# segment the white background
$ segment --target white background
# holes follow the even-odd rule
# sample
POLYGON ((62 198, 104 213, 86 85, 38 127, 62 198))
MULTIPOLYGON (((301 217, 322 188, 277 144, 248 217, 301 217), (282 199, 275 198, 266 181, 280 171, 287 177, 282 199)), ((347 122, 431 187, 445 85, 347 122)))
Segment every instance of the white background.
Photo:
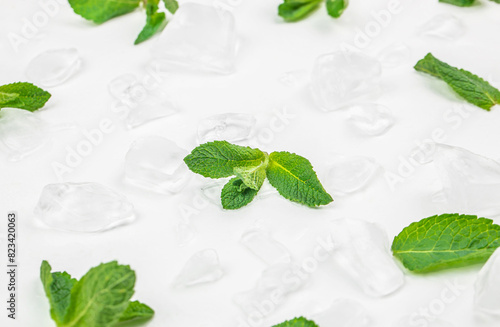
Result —
MULTIPOLYGON (((79 130, 57 132, 51 146, 12 164, 0 153, 0 216, 14 209, 19 213, 20 284, 18 320, 7 326, 52 326, 48 305, 38 277, 41 260, 47 259, 56 271, 65 270, 78 278, 92 266, 112 260, 131 265, 138 275, 135 297, 154 308, 157 313, 148 326, 236 326, 236 318, 243 315, 231 299, 234 294, 252 288, 265 265, 239 244, 240 234, 257 223, 267 229, 290 250, 298 262, 311 254, 313 244, 295 239, 305 230, 319 229, 331 218, 353 218, 380 223, 391 239, 410 223, 440 212, 431 201, 432 194, 440 188, 433 164, 419 166, 392 191, 384 177, 384 171, 397 172, 402 158, 407 158, 417 141, 427 140, 438 127, 445 131, 444 143, 460 146, 491 158, 500 158, 497 142, 500 136, 500 110, 487 112, 477 108, 458 126, 445 120, 445 113, 463 102, 443 84, 416 73, 412 66, 428 52, 453 65, 465 68, 500 85, 498 32, 500 28, 500 6, 485 0, 475 8, 461 8, 439 3, 435 0, 401 1, 401 9, 363 51, 374 56, 396 42, 404 42, 411 50, 411 58, 396 68, 384 70, 382 81, 384 91, 378 102, 391 108, 396 118, 396 125, 381 137, 361 137, 349 129, 344 112, 324 113, 315 107, 305 85, 292 88, 279 81, 284 72, 310 72, 316 56, 337 50, 342 42, 352 44, 357 32, 373 19, 370 12, 387 9, 387 1, 353 0, 341 20, 331 20, 323 8, 302 23, 285 24, 276 14, 279 1, 242 1, 233 7, 240 43, 235 74, 224 76, 208 74, 171 74, 164 77, 163 90, 175 95, 182 112, 129 131, 111 110, 112 99, 106 86, 115 77, 128 72, 144 77, 154 39, 137 46, 132 43, 144 24, 145 14, 139 10, 96 27, 75 14, 66 3, 32 39, 15 51, 7 39, 9 33, 20 33, 24 22, 41 10, 39 2, 32 0, 0 1, 0 84, 26 80, 24 72, 29 61, 40 52, 53 48, 76 47, 84 60, 82 70, 63 85, 47 89, 53 94, 50 103, 36 114, 52 125, 74 123, 81 129, 95 129, 103 118, 111 118, 116 129, 72 172, 63 176, 65 181, 102 183, 125 194, 135 205, 138 219, 132 224, 98 234, 77 234, 37 228, 33 211, 43 186, 59 181, 50 164, 64 161, 67 146, 74 147, 83 137, 79 130), (335 202, 317 211, 295 205, 277 196, 261 199, 238 211, 223 211, 212 203, 190 217, 197 230, 196 240, 180 248, 175 239, 175 225, 183 218, 182 207, 191 206, 205 180, 195 175, 182 193, 164 196, 127 186, 122 182, 124 157, 129 145, 140 136, 159 135, 172 140, 188 151, 196 146, 197 123, 200 119, 218 113, 237 112, 254 114, 259 122, 255 135, 268 126, 274 112, 285 106, 295 115, 288 126, 261 148, 266 151, 287 150, 304 156, 312 162, 321 180, 325 180, 331 153, 374 157, 384 169, 366 189, 348 196, 333 195, 335 202), (226 275, 217 282, 187 289, 173 289, 170 283, 192 253, 211 247, 218 251, 226 275), (417 28, 438 13, 451 13, 460 18, 467 28, 466 34, 455 43, 418 36, 417 28)), ((337 298, 351 298, 362 302, 373 319, 373 326, 390 326, 401 316, 414 313, 435 303, 449 280, 460 283, 467 288, 455 301, 446 305, 440 317, 459 326, 495 326, 481 322, 473 315, 473 284, 479 267, 419 276, 407 274, 404 288, 385 298, 370 298, 327 261, 311 276, 306 287, 291 295, 261 326, 268 326, 313 310, 313 302, 325 305, 337 298)), ((6 297, 5 279, 2 273, 1 296, 6 297)), ((1 223, 0 230, 4 236, 6 223, 1 223)))

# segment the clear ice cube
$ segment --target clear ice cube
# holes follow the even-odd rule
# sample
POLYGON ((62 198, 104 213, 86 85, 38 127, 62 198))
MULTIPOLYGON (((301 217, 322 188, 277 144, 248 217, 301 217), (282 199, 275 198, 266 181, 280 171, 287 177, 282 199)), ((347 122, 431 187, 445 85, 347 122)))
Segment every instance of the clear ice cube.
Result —
POLYGON ((174 286, 191 286, 203 283, 209 283, 221 279, 224 273, 220 265, 218 255, 216 251, 212 249, 207 249, 198 252, 191 256, 173 282, 174 286))
POLYGON ((165 94, 162 90, 158 89, 151 90, 141 83, 131 73, 117 77, 110 82, 108 87, 110 92, 116 99, 114 106, 118 107, 116 110, 127 112, 125 120, 127 127, 132 128, 139 126, 151 121, 173 115, 179 111, 175 102, 171 100, 169 96, 165 94))
POLYGON ((332 258, 352 279, 367 294, 371 296, 384 296, 392 293, 399 289, 404 283, 404 275, 402 271, 396 264, 388 247, 388 239, 386 234, 375 224, 358 220, 346 219, 339 219, 331 222, 331 230, 333 241, 336 246, 336 250, 333 254, 332 258))
POLYGON ((389 46, 382 50, 378 57, 383 67, 390 68, 394 68, 399 66, 409 61, 411 55, 411 51, 408 46, 401 42, 397 42, 389 46))
POLYGON ((6 154, 10 160, 17 161, 43 147, 50 140, 49 133, 49 127, 46 122, 41 119, 38 114, 26 110, 18 109, 3 108, 0 112, 0 147, 6 154))
POLYGON ((183 69, 209 71, 220 73, 230 73, 234 71, 236 52, 236 35, 234 18, 231 12, 219 6, 196 3, 185 3, 180 7, 159 38, 152 48, 152 56, 156 63, 164 70, 168 70, 169 65, 183 69))
POLYGON ((183 158, 189 153, 170 140, 157 136, 150 136, 137 139, 131 146, 125 157, 125 180, 130 184, 160 193, 168 194, 178 192, 183 189, 190 177, 187 166, 183 163, 183 158))
POLYGON ((349 299, 337 299, 326 309, 311 316, 311 319, 319 326, 351 327, 364 327, 371 326, 371 320, 366 310, 359 302, 349 299))
POLYGON ((275 240, 267 231, 255 228, 244 232, 239 241, 251 252, 268 265, 272 265, 280 263, 291 263, 291 255, 287 248, 281 243, 275 240))
POLYGON ((390 109, 385 106, 378 104, 371 103, 369 104, 356 105, 349 108, 349 115, 348 122, 358 133, 371 136, 378 136, 387 132, 394 124, 395 120, 390 109))
POLYGON ((256 118, 249 114, 227 113, 225 114, 219 114, 201 120, 198 126, 198 143, 204 143, 216 140, 225 140, 229 142, 235 142, 248 139, 251 135, 256 123, 256 118))
POLYGON ((30 81, 39 86, 50 87, 62 84, 75 74, 77 73, 81 66, 81 61, 77 49, 73 48, 69 48, 65 49, 53 49, 41 53, 31 60, 26 69, 26 75, 30 81))
POLYGON ((452 41, 456 40, 464 35, 466 30, 464 25, 461 20, 453 15, 449 14, 438 14, 425 23, 420 27, 419 34, 424 36, 428 36, 436 38, 443 40, 447 40, 452 41))
POLYGON ((474 301, 476 310, 486 313, 498 316, 500 315, 500 250, 496 250, 480 271, 476 279, 474 301))
POLYGON ((450 146, 442 144, 437 144, 434 156, 434 164, 443 185, 443 190, 446 200, 446 210, 489 217, 500 215, 500 203, 497 196, 500 192, 500 163, 496 161, 473 153, 467 150, 457 147, 450 146))
POLYGON ((207 182, 206 184, 201 187, 201 192, 204 197, 211 203, 221 208, 222 208, 221 199, 221 193, 222 189, 227 182, 229 180, 223 179, 218 179, 220 180, 215 180, 207 182))
POLYGON ((38 203, 35 209, 35 213, 40 221, 45 225, 51 228, 79 232, 96 232, 106 230, 121 225, 132 222, 135 218, 134 209, 133 205, 122 195, 102 185, 95 183, 58 183, 46 185, 43 189, 38 203))
POLYGON ((337 194, 345 194, 355 192, 365 187, 372 180, 379 168, 378 163, 372 158, 360 156, 351 156, 335 155, 329 167, 327 178, 328 189, 337 194))
POLYGON ((380 87, 381 65, 378 60, 361 53, 349 51, 337 51, 337 52, 326 54, 321 56, 316 59, 311 78, 311 88, 312 95, 318 107, 325 111, 330 111, 339 109, 357 102, 364 101, 375 98, 380 94, 380 87))

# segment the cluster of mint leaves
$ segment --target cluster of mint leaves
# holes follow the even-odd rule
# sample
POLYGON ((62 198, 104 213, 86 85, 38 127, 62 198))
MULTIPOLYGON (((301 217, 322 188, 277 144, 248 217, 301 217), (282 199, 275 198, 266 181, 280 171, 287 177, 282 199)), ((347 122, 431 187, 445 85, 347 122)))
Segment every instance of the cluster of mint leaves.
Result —
POLYGON ((439 60, 430 53, 429 53, 414 66, 415 70, 429 74, 442 80, 448 84, 456 93, 470 103, 488 111, 495 105, 500 104, 500 91, 481 78, 467 71, 453 67, 439 60))
POLYGON ((108 327, 115 326, 122 322, 141 321, 151 318, 154 314, 153 309, 146 305, 137 301, 129 301, 133 294, 136 279, 135 272, 128 266, 119 264, 115 261, 104 263, 92 268, 79 280, 74 279, 66 272, 51 272, 52 268, 47 261, 43 261, 40 270, 40 276, 45 292, 50 304, 50 315, 58 327, 108 327))
MULTIPOLYGON (((157 33, 162 31, 166 25, 167 21, 165 12, 160 12, 159 9, 160 0, 75 0, 68 0, 75 13, 88 20, 92 21, 97 24, 103 23, 113 18, 132 12, 142 5, 145 9, 146 13, 146 24, 136 39, 134 44, 138 44, 150 38, 157 33)), ((172 14, 176 12, 179 6, 177 0, 163 0, 166 9, 172 14)))
MULTIPOLYGON (((475 0, 439 0, 439 2, 450 4, 457 6, 464 7, 469 7, 477 4, 477 1, 475 0)), ((496 3, 500 3, 500 0, 489 0, 496 3)))
POLYGON ((51 94, 30 83, 24 82, 18 82, 0 86, 0 108, 15 108, 27 110, 31 112, 35 111, 43 107, 50 98, 51 94))
MULTIPOLYGON (((317 10, 324 1, 325 0, 284 0, 284 2, 278 6, 278 13, 285 21, 290 22, 294 22, 299 21, 304 19, 317 10)), ((334 18, 339 18, 343 13, 348 6, 349 0, 326 0, 326 9, 329 15, 334 18)))
POLYGON ((286 321, 277 325, 272 326, 274 327, 319 327, 316 323, 303 317, 299 317, 291 320, 286 321))
POLYGON ((287 152, 273 152, 269 154, 257 149, 232 144, 226 141, 213 141, 201 145, 195 148, 184 160, 190 170, 205 177, 216 179, 234 176, 223 188, 221 194, 221 202, 224 209, 238 209, 250 203, 257 194, 267 177, 271 185, 276 188, 281 195, 289 200, 313 207, 327 204, 333 201, 332 197, 327 193, 321 184, 310 162, 299 155, 287 152))

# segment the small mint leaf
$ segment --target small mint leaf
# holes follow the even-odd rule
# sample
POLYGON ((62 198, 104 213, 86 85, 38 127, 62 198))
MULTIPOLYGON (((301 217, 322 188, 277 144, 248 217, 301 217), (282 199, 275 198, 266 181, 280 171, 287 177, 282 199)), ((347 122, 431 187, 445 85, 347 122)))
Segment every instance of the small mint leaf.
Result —
POLYGON ((100 24, 118 16, 132 12, 139 6, 141 0, 72 0, 68 0, 75 13, 90 21, 100 24))
POLYGON ((179 7, 179 5, 177 1, 175 0, 163 0, 165 5, 165 7, 170 13, 175 14, 175 13, 179 7))
POLYGON ((20 82, 9 84, 0 86, 0 108, 17 108, 27 110, 32 112, 42 108, 51 96, 51 94, 30 83, 20 82), (1 101, 3 97, 5 101, 1 101))
POLYGON ((158 12, 158 0, 148 0, 146 7, 146 13, 147 15, 146 24, 143 29, 138 36, 134 43, 136 45, 147 40, 157 33, 162 31, 167 24, 166 17, 165 13, 161 12, 158 12))
POLYGON ((457 6, 464 7, 469 7, 475 4, 475 0, 439 0, 439 2, 445 3, 457 6))
POLYGON ((299 21, 306 18, 312 13, 318 9, 323 0, 284 0, 284 2, 278 6, 278 13, 285 21, 290 22, 294 22, 299 21))
POLYGON ((298 317, 300 318, 295 318, 277 325, 272 326, 274 327, 319 327, 316 323, 310 320, 308 320, 303 317, 298 317))
POLYGON ((127 309, 123 313, 119 319, 119 322, 123 322, 135 320, 146 320, 151 318, 155 314, 154 310, 145 304, 138 301, 129 302, 127 309))
POLYGON ((349 2, 349 0, 326 0, 326 5, 327 11, 330 16, 334 18, 339 18, 343 13, 348 6, 349 2))
POLYGON ((247 187, 240 178, 236 177, 230 180, 223 188, 221 194, 221 203, 223 208, 230 210, 238 209, 250 203, 254 199, 258 192, 258 188, 257 190, 247 187))
POLYGON ((266 170, 268 163, 268 156, 266 153, 265 159, 261 164, 257 166, 245 167, 235 167, 234 170, 235 175, 243 181, 244 185, 252 189, 256 190, 260 189, 266 177, 266 170))

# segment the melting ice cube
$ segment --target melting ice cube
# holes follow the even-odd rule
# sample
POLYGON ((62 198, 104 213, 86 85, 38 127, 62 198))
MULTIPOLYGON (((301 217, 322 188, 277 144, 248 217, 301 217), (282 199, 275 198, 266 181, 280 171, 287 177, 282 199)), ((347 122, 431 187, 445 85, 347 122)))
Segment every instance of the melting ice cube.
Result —
POLYGON ((72 76, 80 69, 81 61, 77 49, 71 48, 66 49, 52 49, 39 54, 27 65, 26 74, 30 81, 40 86, 50 87, 62 84, 72 76))
POLYGON ((187 151, 179 147, 173 142, 167 139, 155 136, 141 138, 135 141, 131 146, 126 155, 125 162, 125 177, 127 182, 133 185, 161 193, 172 193, 179 192, 186 184, 190 177, 187 166, 183 163, 183 158, 187 155, 187 151))
POLYGON ((166 66, 173 65, 181 68, 216 72, 221 73, 230 73, 234 71, 236 52, 236 37, 234 17, 231 12, 221 7, 196 3, 185 3, 178 10, 175 15, 152 48, 152 56, 160 66, 166 66))
POLYGON ((460 19, 450 14, 438 14, 421 26, 419 33, 421 35, 434 37, 442 40, 446 40, 453 41, 461 37, 465 34, 465 27, 460 19))
POLYGON ((379 166, 376 161, 372 158, 360 156, 352 156, 352 157, 337 155, 333 159, 329 169, 327 180, 328 189, 329 189, 338 194, 343 194, 355 192, 365 187, 372 179, 379 169, 379 166))
POLYGON ((219 262, 218 253, 212 249, 207 249, 196 253, 190 258, 188 260, 177 277, 175 278, 174 283, 175 286, 192 286, 197 284, 213 282, 219 280, 224 274, 219 262))
POLYGON ((198 139, 199 143, 203 143, 216 140, 225 140, 229 142, 233 142, 245 140, 249 138, 256 123, 256 118, 249 114, 226 113, 228 114, 222 114, 211 116, 200 121, 198 128, 198 139))
POLYGON ((311 316, 312 320, 319 326, 351 327, 364 327, 370 326, 370 319, 366 310, 361 304, 356 301, 348 299, 337 299, 328 308, 311 316))
POLYGON ((405 44, 401 42, 397 42, 389 46, 382 50, 378 57, 383 67, 392 68, 398 67, 406 62, 410 60, 411 50, 405 44))
POLYGON ((479 272, 475 285, 475 291, 474 300, 476 309, 479 311, 499 316, 500 314, 500 251, 496 250, 479 272))
POLYGON ((272 265, 280 263, 291 263, 291 254, 285 246, 274 239, 267 231, 260 229, 253 229, 243 233, 240 242, 255 255, 267 264, 272 265))
POLYGON ((60 183, 46 185, 42 192, 38 203, 35 209, 35 213, 43 224, 54 229, 65 230, 80 232, 93 232, 102 231, 113 227, 131 222, 135 218, 133 206, 125 197, 106 187, 96 183, 60 183))
POLYGON ((350 116, 348 121, 356 131, 364 135, 375 136, 381 135, 388 131, 394 125, 394 118, 390 109, 385 106, 377 104, 363 104, 350 107, 349 112, 350 116))

